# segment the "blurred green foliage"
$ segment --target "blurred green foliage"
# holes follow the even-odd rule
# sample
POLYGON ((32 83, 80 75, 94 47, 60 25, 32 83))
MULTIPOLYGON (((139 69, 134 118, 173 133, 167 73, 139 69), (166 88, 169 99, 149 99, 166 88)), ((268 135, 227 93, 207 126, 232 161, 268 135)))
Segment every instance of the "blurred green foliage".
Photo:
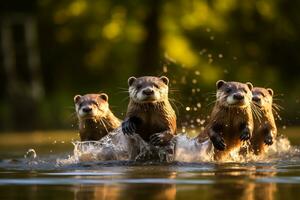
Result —
MULTIPOLYGON (((227 0, 193 0, 189 1, 181 0, 147 0, 143 1, 131 0, 62 0, 58 1, 40 0, 36 2, 36 9, 33 13, 38 21, 39 46, 41 57, 41 75, 45 92, 43 99, 36 104, 38 117, 29 128, 71 128, 70 116, 73 111, 73 96, 78 93, 82 94, 103 91, 109 94, 111 107, 121 119, 126 110, 127 104, 126 96, 127 80, 129 76, 152 75, 167 75, 171 79, 172 97, 178 110, 179 120, 194 123, 205 118, 210 109, 209 105, 214 99, 210 93, 215 91, 215 82, 219 79, 243 81, 250 81, 255 85, 273 88, 279 103, 286 109, 281 112, 286 125, 299 124, 300 104, 299 85, 300 63, 300 17, 299 12, 300 2, 296 1, 265 0, 249 1, 227 0)), ((10 102, 5 98, 6 90, 2 95, 0 108, 1 114, 0 129, 18 129, 18 125, 13 123, 13 116, 10 102)), ((5 86, 5 77, 0 83, 5 86)))

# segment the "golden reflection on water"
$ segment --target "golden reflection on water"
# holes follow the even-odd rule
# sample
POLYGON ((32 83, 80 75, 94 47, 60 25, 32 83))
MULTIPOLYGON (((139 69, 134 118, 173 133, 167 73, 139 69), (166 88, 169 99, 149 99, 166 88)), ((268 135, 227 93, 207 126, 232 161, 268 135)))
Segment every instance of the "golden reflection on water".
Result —
MULTIPOLYGON (((221 166, 216 165, 215 172, 213 173, 202 173, 189 178, 206 179, 214 179, 214 184, 204 184, 188 185, 168 183, 143 183, 121 184, 87 186, 79 185, 74 187, 75 200, 83 200, 87 199, 94 200, 98 199, 103 200, 113 200, 136 199, 149 200, 147 199, 159 200, 163 200, 186 199, 198 197, 202 199, 224 199, 231 198, 235 199, 252 200, 258 199, 271 200, 275 199, 275 195, 277 191, 277 183, 257 183, 256 180, 263 177, 271 177, 276 176, 276 169, 271 166, 264 166, 244 168, 221 166)), ((163 177, 170 179, 180 179, 180 176, 176 173, 170 171, 163 177)), ((140 169, 136 169, 137 174, 136 175, 134 170, 127 174, 125 178, 137 177, 140 169)), ((150 177, 143 177, 146 179, 150 177)))

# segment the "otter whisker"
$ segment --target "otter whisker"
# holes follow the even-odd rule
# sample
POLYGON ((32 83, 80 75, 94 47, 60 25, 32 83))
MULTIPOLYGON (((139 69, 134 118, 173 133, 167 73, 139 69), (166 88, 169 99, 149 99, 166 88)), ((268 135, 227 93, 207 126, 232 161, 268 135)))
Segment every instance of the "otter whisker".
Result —
POLYGON ((125 97, 121 100, 122 103, 128 100, 130 98, 127 96, 125 97))
POLYGON ((169 98, 170 102, 177 103, 182 107, 184 107, 184 105, 179 101, 175 99, 171 98, 169 98))
POLYGON ((284 110, 284 107, 283 107, 278 104, 274 103, 273 102, 272 107, 279 111, 282 110, 284 110))
POLYGON ((251 103, 251 108, 254 118, 258 120, 260 123, 261 121, 262 116, 260 112, 262 111, 257 107, 257 105, 253 103, 251 103))
POLYGON ((213 100, 215 101, 212 101, 205 106, 208 107, 216 103, 217 101, 218 100, 213 100))

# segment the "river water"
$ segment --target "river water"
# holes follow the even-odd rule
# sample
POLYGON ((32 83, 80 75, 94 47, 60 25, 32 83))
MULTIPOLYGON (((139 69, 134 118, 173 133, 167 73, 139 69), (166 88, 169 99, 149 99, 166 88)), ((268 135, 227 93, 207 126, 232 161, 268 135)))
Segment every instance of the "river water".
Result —
POLYGON ((0 139, 0 199, 61 199, 65 200, 70 199, 110 199, 173 199, 265 199, 297 199, 300 195, 300 151, 298 147, 300 140, 299 129, 289 129, 280 131, 290 139, 283 139, 278 143, 276 151, 264 158, 250 158, 246 160, 238 160, 238 158, 224 162, 202 161, 190 159, 189 161, 179 159, 171 163, 149 162, 136 162, 123 160, 115 161, 103 161, 88 159, 74 162, 74 146, 71 141, 77 139, 76 133, 58 132, 41 132, 29 134, 1 134, 0 139))

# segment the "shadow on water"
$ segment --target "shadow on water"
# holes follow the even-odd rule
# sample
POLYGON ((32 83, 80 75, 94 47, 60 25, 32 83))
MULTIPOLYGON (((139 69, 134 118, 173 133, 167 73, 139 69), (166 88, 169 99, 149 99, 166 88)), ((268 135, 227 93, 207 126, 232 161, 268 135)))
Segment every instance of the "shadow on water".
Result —
POLYGON ((293 199, 300 195, 300 154, 296 145, 300 143, 300 138, 296 138, 295 133, 293 133, 292 149, 287 152, 262 160, 238 161, 222 163, 210 162, 182 162, 176 161, 169 163, 121 161, 93 161, 75 162, 62 165, 59 161, 63 159, 69 159, 73 154, 73 147, 70 140, 64 139, 64 143, 58 137, 55 143, 51 140, 43 142, 37 142, 30 145, 24 140, 24 145, 17 144, 1 145, 0 150, 1 154, 0 169, 0 199, 7 199, 91 199, 198 199, 293 199), (27 152, 29 146, 37 152, 36 158, 32 151, 27 152))

